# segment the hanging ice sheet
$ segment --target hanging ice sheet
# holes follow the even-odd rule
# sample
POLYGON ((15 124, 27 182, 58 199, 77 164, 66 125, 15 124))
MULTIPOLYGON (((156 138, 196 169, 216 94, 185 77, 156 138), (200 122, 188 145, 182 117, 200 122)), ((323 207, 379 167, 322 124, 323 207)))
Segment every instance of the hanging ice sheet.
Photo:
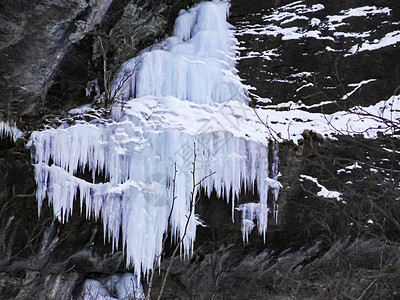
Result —
POLYGON ((155 46, 124 64, 113 85, 115 98, 119 100, 112 109, 111 119, 90 123, 82 121, 72 126, 65 124, 59 128, 32 133, 30 145, 34 154, 39 213, 45 197, 52 204, 54 213, 62 222, 67 221, 73 207, 74 199, 78 198, 88 217, 102 218, 104 230, 115 248, 121 235, 128 266, 133 265, 136 276, 152 270, 155 259, 159 261, 163 235, 170 225, 175 240, 183 240, 181 250, 186 256, 192 253, 198 222, 194 207, 190 206, 191 192, 193 187, 192 164, 196 152, 195 171, 195 183, 202 181, 195 189, 196 194, 201 186, 210 194, 214 187, 219 196, 226 196, 234 208, 234 198, 240 191, 242 182, 245 187, 257 185, 261 202, 242 206, 244 240, 257 221, 258 232, 265 235, 268 219, 267 197, 269 188, 280 189, 276 179, 276 160, 273 174, 268 175, 268 143, 264 128, 247 104, 246 89, 241 83, 235 68, 235 40, 226 19, 228 4, 216 1, 202 3, 187 11, 182 11, 177 19, 174 36, 155 46), (90 182, 76 176, 85 169, 93 174, 90 182), (172 192, 175 186, 175 197, 170 224, 166 224, 173 202, 172 192), (103 182, 98 183, 99 174, 104 174, 103 182), (175 164, 177 169, 175 184, 173 183, 175 164))

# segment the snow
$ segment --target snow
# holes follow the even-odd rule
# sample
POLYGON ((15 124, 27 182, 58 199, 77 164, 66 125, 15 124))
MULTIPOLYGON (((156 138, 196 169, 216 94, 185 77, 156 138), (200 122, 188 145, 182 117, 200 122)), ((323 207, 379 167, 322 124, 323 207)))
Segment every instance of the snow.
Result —
POLYGON ((363 43, 360 45, 355 45, 350 49, 348 54, 347 55, 347 56, 355 54, 360 52, 377 50, 382 48, 395 45, 400 42, 400 31, 394 31, 386 34, 382 39, 376 40, 372 42, 367 41, 363 43))
MULTIPOLYGON (((272 174, 269 174, 269 140, 264 126, 248 105, 247 90, 238 76, 235 67, 236 42, 230 26, 226 21, 228 3, 213 1, 199 4, 187 11, 181 11, 177 20, 173 36, 143 52, 123 65, 113 84, 113 95, 118 102, 113 106, 110 119, 86 121, 78 119, 74 125, 63 124, 58 128, 32 133, 29 145, 35 160, 36 195, 39 215, 45 198, 52 206, 54 215, 62 222, 66 222, 73 210, 74 200, 78 198, 87 218, 102 219, 105 233, 114 250, 118 248, 120 239, 127 259, 127 266, 133 266, 135 275, 138 279, 142 273, 147 277, 154 266, 160 263, 163 237, 170 225, 173 241, 179 243, 182 257, 188 257, 192 252, 196 234, 196 227, 201 221, 192 202, 192 189, 195 197, 201 187, 209 196, 214 189, 219 197, 223 197, 232 204, 232 215, 241 189, 253 189, 256 184, 260 199, 258 203, 244 204, 242 211, 251 206, 253 210, 251 216, 243 212, 243 223, 253 222, 253 227, 244 225, 243 234, 246 238, 254 226, 265 238, 268 222, 268 194, 271 190, 275 201, 280 187, 277 178, 278 154, 276 145, 272 150, 272 174)), ((69 112, 81 115, 90 112, 86 106, 69 112)), ((107 294, 94 282, 88 282, 94 286, 106 300, 107 294)), ((277 204, 273 203, 273 216, 277 219, 277 204)))
POLYGON ((354 162, 354 163, 348 166, 347 166, 343 169, 341 169, 337 170, 338 175, 339 174, 343 172, 347 173, 351 173, 351 170, 355 169, 359 169, 363 167, 358 163, 360 162, 354 162))
POLYGON ((84 106, 80 106, 80 107, 69 110, 68 113, 70 115, 82 115, 88 112, 93 109, 92 108, 91 105, 82 105, 84 106))
POLYGON ((385 14, 389 15, 391 11, 391 9, 387 7, 383 8, 378 8, 375 6, 365 6, 361 7, 358 7, 340 11, 340 15, 331 15, 327 16, 328 21, 332 23, 337 23, 333 26, 338 26, 342 24, 343 20, 344 20, 351 17, 366 17, 369 15, 381 14, 385 14))
POLYGON ((290 75, 290 77, 299 78, 310 77, 314 75, 314 72, 310 72, 304 71, 303 72, 295 73, 290 75))
POLYGON ((309 20, 309 17, 303 15, 307 14, 312 14, 318 11, 325 9, 324 5, 320 4, 316 4, 309 7, 304 4, 299 4, 304 1, 297 1, 288 5, 282 6, 275 10, 274 10, 272 14, 263 16, 263 20, 269 22, 275 21, 276 22, 280 22, 282 25, 288 23, 292 22, 296 20, 309 20))
POLYGON ((359 32, 341 32, 337 31, 332 34, 336 37, 353 38, 366 38, 370 36, 371 35, 371 31, 359 32))
POLYGON ((8 121, 0 121, 0 138, 10 137, 14 142, 23 136, 23 133, 13 124, 8 121))
POLYGON ((308 38, 313 38, 321 40, 329 40, 334 41, 336 40, 332 37, 326 36, 321 36, 321 32, 318 30, 312 30, 314 31, 309 31, 303 34, 303 37, 308 38))
POLYGON ((332 37, 322 35, 321 31, 317 30, 308 31, 296 26, 287 27, 287 25, 296 21, 306 21, 306 24, 310 23, 312 27, 318 26, 321 22, 321 20, 315 18, 311 18, 307 15, 311 15, 316 12, 326 8, 321 4, 316 4, 309 7, 304 4, 299 4, 303 1, 297 1, 274 10, 271 14, 262 16, 262 20, 267 24, 251 25, 242 24, 241 29, 237 30, 237 35, 254 35, 281 36, 281 40, 295 40, 303 38, 310 38, 330 40, 335 41, 332 37))
POLYGON ((300 87, 296 89, 296 92, 298 92, 303 89, 308 87, 312 87, 315 85, 312 83, 308 83, 306 84, 305 84, 300 87))
MULTIPOLYGON (((391 9, 387 7, 366 6, 356 7, 341 11, 336 15, 328 15, 322 19, 313 17, 313 13, 325 9, 324 5, 320 4, 316 4, 309 7, 301 1, 297 1, 288 5, 282 6, 275 9, 270 13, 262 16, 262 24, 251 24, 241 23, 237 31, 237 36, 248 35, 263 35, 277 37, 281 37, 282 41, 303 39, 304 38, 311 38, 336 42, 338 38, 358 39, 362 39, 363 42, 352 46, 344 56, 349 56, 364 51, 371 51, 394 45, 400 42, 400 31, 396 31, 390 32, 381 38, 373 41, 365 40, 371 36, 372 31, 358 32, 348 32, 338 31, 339 27, 349 27, 349 18, 367 18, 374 15, 384 15, 389 16, 391 13, 391 9), (306 21, 309 26, 301 25, 300 21, 306 21), (297 26, 287 26, 292 24, 297 26)), ((338 51, 327 45, 326 50, 334 52, 338 51)))
POLYGON ((281 25, 287 24, 293 22, 297 20, 309 20, 309 18, 305 16, 301 16, 295 15, 293 16, 292 16, 288 19, 285 20, 281 22, 281 25))
POLYGON ((399 154, 400 154, 400 151, 395 150, 384 147, 381 149, 384 150, 388 152, 399 154))
POLYGON ((370 79, 368 80, 364 80, 358 83, 354 84, 350 84, 347 86, 352 87, 356 87, 353 90, 342 97, 341 100, 345 100, 347 99, 359 89, 364 85, 368 84, 368 83, 376 81, 376 79, 370 79))
POLYGON ((367 138, 376 138, 379 131, 385 134, 395 134, 395 128, 390 126, 390 122, 400 122, 400 95, 394 95, 388 99, 381 101, 374 105, 368 107, 356 106, 347 111, 339 111, 332 114, 311 113, 299 109, 308 107, 301 103, 284 103, 277 105, 265 106, 264 108, 255 110, 262 120, 266 122, 270 129, 266 132, 271 132, 276 139, 291 140, 296 143, 302 138, 301 133, 307 129, 319 133, 326 138, 335 139, 334 134, 344 134, 353 135, 360 134, 367 138), (276 111, 275 108, 288 107, 289 111, 276 111), (391 121, 388 123, 382 122, 382 118, 391 121))
POLYGON ((301 181, 304 179, 314 182, 320 190, 317 194, 317 196, 327 198, 335 199, 338 201, 343 202, 341 193, 337 191, 331 191, 329 190, 319 183, 317 179, 313 177, 306 175, 300 175, 301 179, 299 180, 301 181))
POLYGON ((312 6, 310 12, 314 12, 319 11, 325 9, 325 6, 322 4, 316 4, 312 6))
POLYGON ((259 57, 263 59, 270 60, 272 60, 272 57, 277 57, 281 54, 276 53, 278 52, 278 49, 268 49, 261 52, 251 51, 242 56, 238 58, 238 60, 252 58, 259 57))
POLYGON ((281 40, 295 40, 303 38, 312 38, 324 40, 330 40, 334 41, 334 38, 327 36, 322 36, 321 31, 317 30, 309 31, 305 31, 300 27, 289 27, 283 28, 274 24, 270 24, 265 26, 261 25, 257 27, 250 28, 246 28, 244 25, 243 28, 237 31, 237 35, 264 35, 277 37, 275 36, 281 36, 281 40))
POLYGON ((355 163, 349 166, 345 167, 345 168, 350 170, 355 169, 362 168, 358 162, 355 162, 355 163))
POLYGON ((321 24, 321 20, 317 18, 313 18, 310 20, 310 24, 312 27, 317 26, 321 24))

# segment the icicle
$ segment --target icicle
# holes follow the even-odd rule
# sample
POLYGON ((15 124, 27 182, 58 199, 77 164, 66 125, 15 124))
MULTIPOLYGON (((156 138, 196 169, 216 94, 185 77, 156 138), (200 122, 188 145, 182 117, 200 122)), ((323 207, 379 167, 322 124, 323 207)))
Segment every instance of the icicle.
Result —
POLYGON ((6 137, 10 137, 13 141, 14 142, 20 138, 23 134, 15 125, 11 124, 7 121, 0 121, 0 139, 6 137))
POLYGON ((272 172, 271 177, 274 182, 271 184, 271 188, 273 193, 273 216, 275 220, 275 223, 278 223, 278 216, 279 210, 278 197, 279 191, 281 187, 280 183, 278 182, 279 172, 279 144, 277 143, 273 143, 272 156, 273 154, 272 163, 272 172))

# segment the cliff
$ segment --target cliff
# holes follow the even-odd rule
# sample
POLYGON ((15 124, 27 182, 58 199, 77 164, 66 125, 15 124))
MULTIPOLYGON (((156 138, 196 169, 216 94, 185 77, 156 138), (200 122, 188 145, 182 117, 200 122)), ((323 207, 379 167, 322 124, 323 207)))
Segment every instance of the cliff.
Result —
MULTIPOLYGON (((375 118, 382 122, 370 138, 364 132, 353 127, 330 128, 326 135, 313 125, 315 114, 325 115, 328 126, 335 123, 328 117, 359 105, 364 107, 398 100, 399 77, 398 72, 400 10, 395 1, 232 1, 230 19, 240 44, 239 75, 250 88, 251 106, 265 109, 269 117, 263 120, 274 130, 286 129, 279 133, 279 180, 282 185, 278 199, 279 213, 276 220, 271 216, 265 243, 255 231, 251 233, 247 244, 243 243, 239 212, 235 212, 233 224, 230 204, 213 193, 208 197, 203 193, 196 210, 207 227, 198 227, 194 253, 190 260, 170 259, 174 246, 167 246, 161 266, 161 276, 156 272, 152 287, 154 298, 160 293, 162 278, 172 260, 172 265, 163 295, 164 299, 320 299, 324 298, 397 299, 399 287, 399 160, 398 121, 396 117, 379 119, 382 115, 359 115, 366 122, 375 118)), ((190 7, 194 1, 169 1, 165 0, 139 1, 118 0, 88 1, 22 1, 3 1, 0 6, 0 116, 18 127, 24 135, 16 140, 4 135, 0 142, 0 296, 5 299, 70 299, 80 295, 85 280, 94 279, 104 283, 113 276, 126 273, 125 256, 121 251, 112 252, 111 245, 104 242, 103 224, 93 219, 86 220, 76 205, 68 223, 62 224, 53 218, 52 208, 44 204, 39 217, 35 195, 36 187, 31 154, 25 147, 32 131, 56 126, 69 118, 68 110, 92 102, 100 109, 108 104, 99 100, 123 62, 172 33, 174 21, 180 9, 190 7)), ((239 196, 238 203, 254 202, 258 193, 250 191, 239 196)), ((265 128, 266 138, 272 132, 265 128)), ((392 105, 392 115, 398 112, 392 105)), ((148 282, 142 280, 146 291, 148 282)))

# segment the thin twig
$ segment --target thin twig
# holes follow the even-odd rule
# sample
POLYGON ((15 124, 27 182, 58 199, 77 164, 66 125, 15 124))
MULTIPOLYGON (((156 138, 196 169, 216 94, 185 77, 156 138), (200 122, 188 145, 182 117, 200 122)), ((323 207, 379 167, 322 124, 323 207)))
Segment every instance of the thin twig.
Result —
POLYGON ((358 300, 364 299, 363 298, 364 296, 368 290, 376 281, 376 279, 374 279, 367 287, 363 292, 357 299, 358 300))
POLYGON ((265 122, 263 121, 257 112, 255 108, 253 108, 254 112, 259 120, 267 129, 269 133, 271 138, 276 142, 278 143, 279 142, 278 140, 274 135, 274 134, 279 137, 278 133, 270 127, 267 123, 269 121, 265 122))
POLYGON ((194 143, 194 157, 192 165, 193 167, 192 172, 192 176, 193 184, 191 193, 190 208, 189 215, 187 216, 187 220, 186 222, 184 231, 172 254, 170 262, 163 280, 161 288, 160 293, 158 296, 157 300, 161 300, 162 295, 164 291, 168 275, 169 275, 172 264, 175 256, 178 250, 181 246, 181 244, 186 236, 187 232, 187 229, 189 225, 193 211, 193 209, 195 202, 196 180, 195 181, 196 161, 196 157, 197 157, 195 145, 194 143))

